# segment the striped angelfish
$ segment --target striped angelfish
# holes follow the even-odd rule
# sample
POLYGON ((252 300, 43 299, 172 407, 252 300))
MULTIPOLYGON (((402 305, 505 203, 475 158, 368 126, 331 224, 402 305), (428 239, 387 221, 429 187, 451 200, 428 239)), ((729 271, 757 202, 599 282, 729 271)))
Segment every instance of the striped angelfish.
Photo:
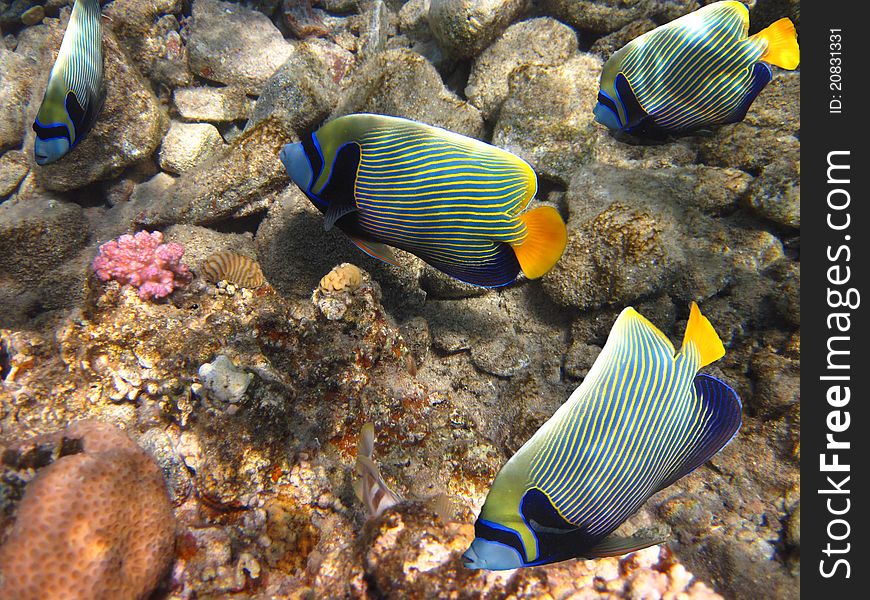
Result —
POLYGON ((464 282, 491 287, 509 284, 522 272, 529 278, 538 278, 555 265, 565 249, 567 238, 566 226, 555 208, 544 206, 520 214, 536 192, 537 182, 533 169, 519 157, 484 142, 406 119, 370 114, 353 114, 334 119, 296 143, 286 145, 279 155, 291 178, 325 216, 324 228, 340 227, 365 253, 392 264, 397 262, 388 245, 408 251, 438 269, 464 282))
POLYGON ((101 14, 99 0, 75 0, 67 29, 64 35, 56 61, 51 71, 43 100, 33 126, 35 132, 34 153, 37 164, 44 165, 55 162, 77 145, 92 126, 101 107, 102 97, 103 60, 101 30, 101 14))
POLYGON ((597 105, 594 109, 595 120, 611 129, 654 138, 742 120, 756 97, 773 77, 767 62, 793 71, 799 64, 799 50, 794 26, 788 18, 783 18, 756 34, 748 37, 749 13, 745 5, 735 0, 713 3, 638 37, 612 55, 603 68, 597 105))
POLYGON ((693 302, 682 346, 678 354, 666 336, 632 308, 626 308, 619 316, 602 351, 580 387, 501 469, 493 483, 475 525, 476 537, 464 556, 465 567, 497 570, 551 563, 577 557, 592 558, 622 554, 663 542, 655 538, 609 535, 650 497, 706 462, 732 439, 741 425, 741 403, 732 388, 711 376, 697 374, 700 368, 724 356, 724 346, 710 324, 693 302))

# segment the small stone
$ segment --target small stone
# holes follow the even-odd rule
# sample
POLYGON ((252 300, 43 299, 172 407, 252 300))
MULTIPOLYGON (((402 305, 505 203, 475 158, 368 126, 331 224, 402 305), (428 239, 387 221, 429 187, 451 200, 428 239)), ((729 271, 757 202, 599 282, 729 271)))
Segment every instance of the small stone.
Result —
POLYGON ((241 400, 254 377, 254 375, 236 367, 226 355, 221 354, 217 356, 213 362, 203 364, 198 371, 199 376, 209 395, 214 398, 223 402, 236 403, 241 400))
POLYGON ((222 150, 225 145, 219 132, 213 125, 206 123, 189 123, 173 122, 161 146, 158 158, 159 166, 165 171, 177 174, 183 173, 191 169, 222 150))
POLYGON ((198 87, 176 89, 173 94, 173 101, 181 117, 190 121, 217 123, 229 122, 248 119, 253 108, 253 102, 240 87, 230 86, 218 88, 202 86, 198 87))
POLYGON ((437 40, 447 52, 458 58, 465 58, 477 55, 502 33, 521 13, 525 7, 527 0, 431 0, 428 17, 430 27, 437 40))
POLYGON ((36 5, 22 13, 21 18, 22 24, 26 26, 34 25, 42 21, 45 16, 45 12, 44 7, 40 5, 36 5))

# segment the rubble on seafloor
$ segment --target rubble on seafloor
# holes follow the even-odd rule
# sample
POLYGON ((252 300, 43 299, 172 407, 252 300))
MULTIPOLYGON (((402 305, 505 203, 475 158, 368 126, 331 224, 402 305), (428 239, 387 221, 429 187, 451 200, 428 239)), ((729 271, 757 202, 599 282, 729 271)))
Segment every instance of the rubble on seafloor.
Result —
MULTIPOLYGON (((630 38, 694 9, 697 3, 551 0, 256 0, 118 0, 104 4, 106 92, 101 118, 75 151, 46 169, 35 166, 31 126, 69 13, 69 2, 0 2, 0 256, 0 446, 6 449, 88 417, 122 427, 160 465, 178 525, 173 565, 154 596, 159 598, 484 597, 621 598, 756 597, 797 598, 800 579, 800 200, 800 71, 775 73, 742 122, 654 145, 618 139, 592 120, 602 61, 630 38), (705 466, 653 497, 623 526, 626 532, 652 527, 670 539, 666 545, 618 559, 576 561, 503 573, 468 572, 458 558, 472 538, 471 525, 497 471, 584 379, 621 308, 630 304, 677 341, 695 299, 723 338, 727 355, 707 370, 733 386, 744 401, 744 425, 735 440, 705 466), (496 144, 528 160, 539 176, 537 200, 557 208, 568 223, 569 244, 559 264, 542 278, 491 291, 457 282, 402 251, 396 268, 363 255, 339 230, 324 231, 322 215, 289 180, 276 154, 281 146, 330 118, 362 110, 418 119, 496 144), (193 278, 162 299, 142 300, 134 287, 99 282, 90 268, 100 245, 144 228, 181 247, 193 278), (422 503, 406 502, 367 522, 351 487, 357 437, 367 421, 377 428, 375 455, 387 484, 407 499, 447 494, 459 505, 455 523, 443 523, 422 503), (215 257, 245 256, 244 267, 214 269, 215 257)), ((0 542, 6 537, 34 468, 4 461, 0 475, 0 542)), ((800 28, 797 1, 757 0, 749 4, 753 31, 788 13, 800 28)))

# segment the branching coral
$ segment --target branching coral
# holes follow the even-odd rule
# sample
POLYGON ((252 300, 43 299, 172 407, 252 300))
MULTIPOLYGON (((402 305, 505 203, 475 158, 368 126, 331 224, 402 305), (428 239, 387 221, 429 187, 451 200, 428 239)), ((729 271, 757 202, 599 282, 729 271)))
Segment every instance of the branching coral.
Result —
POLYGON ((126 234, 115 240, 102 244, 91 266, 101 281, 115 280, 137 288, 139 297, 144 300, 164 298, 176 288, 190 281, 191 275, 189 268, 180 261, 185 249, 178 243, 163 244, 163 233, 156 231, 151 233, 141 231, 133 235, 126 234))

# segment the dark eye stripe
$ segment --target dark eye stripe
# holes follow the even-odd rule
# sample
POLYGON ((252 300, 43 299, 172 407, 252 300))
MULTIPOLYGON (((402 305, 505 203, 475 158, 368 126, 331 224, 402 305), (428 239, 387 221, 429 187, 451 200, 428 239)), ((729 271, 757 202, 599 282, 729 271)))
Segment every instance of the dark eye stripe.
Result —
POLYGON ((482 519, 478 519, 475 524, 475 537, 499 543, 514 548, 525 563, 525 550, 521 539, 517 533, 503 526, 493 526, 497 524, 482 519))
POLYGON ((313 134, 307 134, 302 136, 301 142, 306 156, 308 158, 312 171, 312 185, 319 177, 324 165, 323 161, 313 139, 313 134))
POLYGON ((69 132, 67 127, 63 125, 55 124, 47 126, 42 125, 37 119, 33 124, 33 129, 41 140, 47 140, 61 138, 71 141, 70 140, 69 132))

